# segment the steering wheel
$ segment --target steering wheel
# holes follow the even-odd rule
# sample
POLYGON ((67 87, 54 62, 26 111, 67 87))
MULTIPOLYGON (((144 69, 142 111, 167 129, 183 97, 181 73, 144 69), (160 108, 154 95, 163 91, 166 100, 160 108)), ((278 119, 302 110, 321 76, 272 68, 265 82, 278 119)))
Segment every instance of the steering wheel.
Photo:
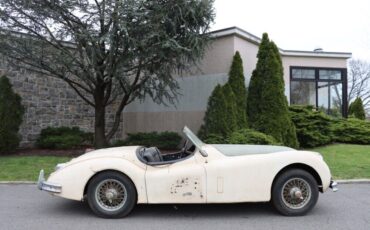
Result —
POLYGON ((181 153, 180 158, 182 158, 182 156, 186 153, 188 142, 189 144, 189 140, 187 138, 186 141, 184 143, 183 147, 181 149, 181 153))

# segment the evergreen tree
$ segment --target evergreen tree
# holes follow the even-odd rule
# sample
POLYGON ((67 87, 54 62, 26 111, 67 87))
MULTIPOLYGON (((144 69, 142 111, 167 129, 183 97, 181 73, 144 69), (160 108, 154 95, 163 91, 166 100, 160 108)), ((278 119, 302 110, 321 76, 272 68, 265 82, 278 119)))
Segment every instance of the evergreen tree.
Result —
POLYGON ((8 78, 3 75, 0 79, 0 152, 11 151, 18 147, 20 139, 18 133, 20 125, 21 125, 24 112, 24 108, 21 104, 21 100, 20 96, 13 91, 12 86, 8 78))
POLYGON ((258 59, 256 67, 252 74, 251 80, 248 91, 247 112, 249 126, 256 130, 272 136, 279 142, 292 147, 297 147, 298 143, 294 125, 290 119, 288 111, 288 103, 284 91, 283 69, 280 55, 278 49, 274 43, 270 41, 267 34, 265 32, 262 39, 257 56, 258 59))
POLYGON ((229 73, 229 77, 228 82, 230 85, 235 96, 236 108, 236 117, 237 127, 240 128, 246 128, 247 126, 246 105, 247 107, 247 90, 245 84, 245 80, 243 68, 243 64, 242 59, 239 52, 237 51, 234 56, 233 59, 231 67, 229 73))
POLYGON ((46 73, 38 77, 50 76, 63 80, 87 104, 93 108, 95 114, 94 133, 95 148, 101 148, 107 146, 118 130, 126 107, 134 101, 152 98, 158 104, 174 103, 179 93, 179 85, 175 73, 187 71, 200 61, 211 38, 209 31, 215 16, 213 4, 215 0, 180 0, 172 1, 124 0, 116 1, 98 0, 70 0, 66 1, 52 0, 34 1, 0 0, 0 53, 2 58, 19 68, 26 67, 37 72, 46 73), (115 116, 109 118, 111 125, 107 127, 107 109, 110 104, 118 105, 110 107, 115 116))
POLYGON ((358 119, 364 120, 366 119, 366 115, 363 104, 362 99, 359 97, 358 97, 350 104, 349 108, 348 113, 350 116, 353 116, 358 119))
POLYGON ((202 139, 207 138, 211 134, 219 135, 224 136, 227 134, 228 127, 227 120, 227 115, 225 109, 227 106, 226 100, 224 95, 223 90, 221 85, 217 85, 209 98, 207 108, 204 119, 204 123, 199 131, 199 135, 202 139))
MULTIPOLYGON (((225 109, 224 107, 225 118, 227 125, 224 131, 224 135, 227 136, 233 132, 238 129, 238 111, 237 100, 235 96, 232 88, 230 84, 228 83, 222 87, 222 89, 225 99, 225 109)), ((245 114, 245 109, 244 112, 245 114)))

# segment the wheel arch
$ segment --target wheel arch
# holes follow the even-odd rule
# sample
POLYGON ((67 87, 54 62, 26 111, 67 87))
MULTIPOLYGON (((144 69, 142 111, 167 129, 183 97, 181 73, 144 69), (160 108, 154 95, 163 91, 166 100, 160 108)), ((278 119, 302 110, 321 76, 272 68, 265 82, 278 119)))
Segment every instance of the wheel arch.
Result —
POLYGON ((134 186, 136 194, 136 201, 135 201, 137 204, 138 196, 139 196, 138 191, 137 185, 134 182, 128 175, 121 171, 112 169, 106 169, 97 172, 91 176, 87 182, 84 187, 83 196, 85 201, 86 194, 87 196, 87 191, 88 187, 92 180, 94 178, 99 175, 103 173, 110 172, 112 172, 120 174, 128 178, 134 186))
POLYGON ((281 169, 275 176, 271 185, 271 192, 278 177, 283 173, 289 170, 294 169, 300 169, 306 171, 312 175, 315 179, 318 185, 319 191, 322 192, 323 192, 323 188, 322 187, 323 185, 322 180, 319 174, 315 169, 308 165, 303 163, 295 163, 288 165, 281 169))

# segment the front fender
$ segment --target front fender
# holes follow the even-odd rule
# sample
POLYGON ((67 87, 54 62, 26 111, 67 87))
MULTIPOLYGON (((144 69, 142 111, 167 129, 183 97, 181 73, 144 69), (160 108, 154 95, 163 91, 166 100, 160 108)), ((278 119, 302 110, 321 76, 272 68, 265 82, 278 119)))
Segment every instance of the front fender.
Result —
MULTIPOLYGON (((291 166, 298 165, 304 165, 309 167, 313 169, 318 175, 319 176, 322 183, 322 191, 325 192, 329 187, 331 179, 331 175, 329 167, 323 159, 322 156, 315 152, 305 151, 299 151, 294 154, 287 155, 283 158, 286 159, 285 164, 281 164, 278 168, 275 168, 276 172, 276 176, 277 175, 282 171, 287 168, 291 166)), ((272 187, 272 182, 271 185, 272 187)))
POLYGON ((110 170, 121 172, 130 178, 136 187, 138 198, 138 203, 147 203, 145 183, 145 168, 140 167, 128 160, 118 157, 112 157, 106 158, 95 158, 75 163, 67 164, 67 166, 51 174, 47 181, 50 182, 60 184, 62 187, 62 191, 54 195, 73 200, 82 200, 84 195, 84 189, 90 179, 96 174, 103 171, 110 170))

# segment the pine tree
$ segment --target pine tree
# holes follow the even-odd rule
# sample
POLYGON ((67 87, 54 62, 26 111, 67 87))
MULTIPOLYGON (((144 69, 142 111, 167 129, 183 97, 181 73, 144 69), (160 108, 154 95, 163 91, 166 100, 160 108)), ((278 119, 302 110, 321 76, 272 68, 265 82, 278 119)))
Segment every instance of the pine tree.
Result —
POLYGON ((224 131, 224 135, 227 136, 238 129, 238 111, 237 100, 232 89, 231 85, 227 82, 222 88, 223 93, 225 98, 225 109, 224 107, 225 118, 227 125, 224 131))
POLYGON ((257 56, 258 59, 256 67, 252 74, 251 80, 248 91, 247 112, 249 126, 256 130, 272 136, 279 142, 292 147, 297 147, 298 143, 294 125, 290 119, 288 111, 288 103, 284 91, 283 69, 280 55, 278 49, 274 43, 270 41, 267 34, 265 32, 262 39, 257 56))
POLYGON ((364 120, 366 119, 366 115, 363 104, 362 99, 359 97, 358 97, 350 104, 348 112, 348 115, 353 116, 358 119, 364 120))
POLYGON ((236 117, 237 127, 241 129, 247 127, 247 118, 246 114, 247 98, 247 90, 245 84, 245 80, 243 68, 243 64, 242 59, 239 52, 237 51, 234 56, 233 59, 231 67, 229 73, 229 77, 228 82, 230 85, 235 96, 236 108, 236 117))
POLYGON ((0 79, 0 152, 11 151, 18 147, 20 139, 18 133, 20 125, 21 125, 24 112, 24 108, 21 104, 21 100, 20 96, 13 91, 12 86, 8 78, 3 75, 0 79))
POLYGON ((208 137, 211 134, 219 135, 224 136, 227 134, 228 127, 227 120, 226 116, 227 116, 225 109, 227 106, 226 100, 224 95, 223 90, 221 85, 217 85, 209 98, 207 108, 204 119, 204 123, 199 131, 199 136, 204 139, 208 137))

